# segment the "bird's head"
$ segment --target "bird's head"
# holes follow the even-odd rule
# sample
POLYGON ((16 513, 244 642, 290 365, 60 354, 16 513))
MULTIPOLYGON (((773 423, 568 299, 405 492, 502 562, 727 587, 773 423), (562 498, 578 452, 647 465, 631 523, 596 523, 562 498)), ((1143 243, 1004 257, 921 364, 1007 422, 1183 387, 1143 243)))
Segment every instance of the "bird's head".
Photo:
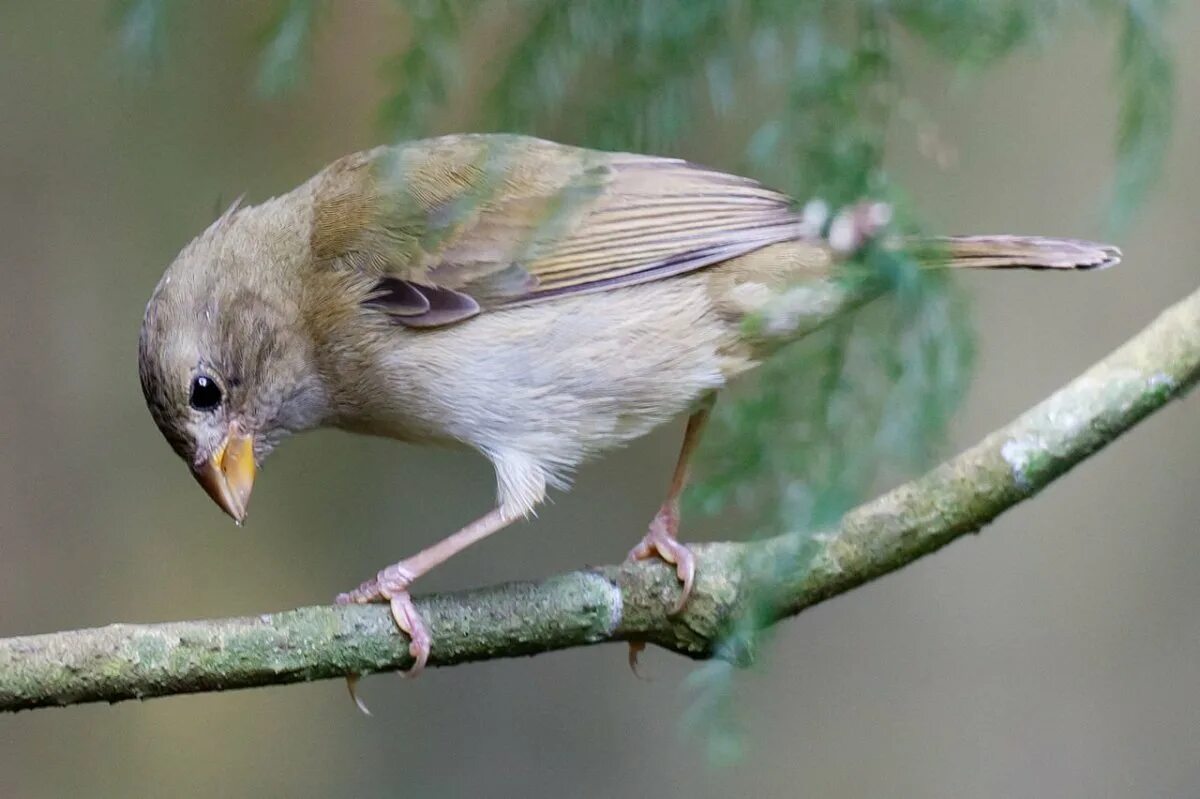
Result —
POLYGON ((303 256, 301 237, 287 236, 287 214, 271 214, 270 204, 250 209, 232 208, 183 250, 167 270, 147 305, 139 341, 139 373, 147 406, 161 432, 212 499, 237 522, 244 520, 258 465, 287 434, 318 425, 325 411, 324 391, 310 355, 312 348, 300 315, 297 286, 290 290, 283 276, 297 273, 286 261, 303 256))

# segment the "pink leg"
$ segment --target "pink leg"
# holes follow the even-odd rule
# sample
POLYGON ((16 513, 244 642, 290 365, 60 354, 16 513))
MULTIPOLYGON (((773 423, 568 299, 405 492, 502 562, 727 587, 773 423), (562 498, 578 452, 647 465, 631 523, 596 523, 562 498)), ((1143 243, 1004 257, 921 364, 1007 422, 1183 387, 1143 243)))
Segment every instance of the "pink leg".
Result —
POLYGON ((629 553, 628 560, 646 559, 657 556, 676 567, 677 575, 682 584, 681 597, 672 612, 676 613, 682 611, 692 590, 695 572, 694 556, 687 546, 678 541, 679 509, 679 499, 688 481, 690 460, 700 439, 701 433, 709 417, 712 405, 711 399, 689 417, 683 442, 666 499, 653 519, 645 536, 629 553))
MULTIPOLYGON (((497 508, 451 535, 411 557, 383 569, 374 578, 363 583, 356 589, 339 595, 336 600, 338 604, 381 602, 386 601, 390 603, 392 615, 398 627, 410 636, 410 652, 415 662, 407 674, 413 677, 424 668, 428 658, 432 640, 426 625, 413 605, 408 589, 412 582, 472 544, 509 525, 515 518, 497 508)), ((353 682, 350 689, 353 696, 353 682)))

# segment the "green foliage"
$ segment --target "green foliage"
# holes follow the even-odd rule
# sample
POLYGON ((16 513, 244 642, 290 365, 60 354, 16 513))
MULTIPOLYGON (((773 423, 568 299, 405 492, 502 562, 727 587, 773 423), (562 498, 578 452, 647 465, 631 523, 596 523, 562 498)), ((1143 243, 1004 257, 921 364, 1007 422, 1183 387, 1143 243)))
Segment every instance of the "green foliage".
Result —
POLYGON ((385 72, 395 90, 383 103, 381 117, 389 128, 406 138, 425 133, 462 73, 461 27, 470 12, 479 5, 478 0, 416 0, 401 4, 409 15, 408 44, 404 51, 385 65, 385 72))
POLYGON ((313 31, 319 15, 326 10, 327 0, 289 0, 278 11, 264 38, 259 71, 256 84, 259 92, 265 96, 276 96, 291 89, 305 77, 313 31))
POLYGON ((173 4, 172 0, 121 0, 113 5, 113 16, 118 32, 120 47, 128 65, 137 72, 147 73, 160 62, 164 54, 169 12, 173 4))
POLYGON ((816 531, 832 525, 843 513, 866 496, 883 466, 904 469, 923 466, 935 455, 946 425, 961 399, 971 367, 971 336, 964 300, 944 272, 920 273, 904 254, 873 248, 866 253, 867 266, 891 286, 889 296, 857 313, 836 320, 763 364, 752 386, 740 390, 734 401, 717 405, 716 421, 703 447, 707 458, 705 474, 688 493, 689 507, 711 513, 732 505, 764 535, 787 531, 816 531))
MULTIPOLYGON (((466 127, 531 133, 607 149, 672 152, 712 128, 740 142, 741 163, 731 164, 802 200, 818 197, 836 208, 867 197, 889 200, 908 221, 917 216, 883 167, 889 129, 912 121, 895 44, 900 38, 920 43, 959 75, 970 75, 1023 48, 1042 46, 1081 26, 1110 21, 1116 25, 1117 171, 1110 219, 1123 224, 1158 173, 1170 130, 1173 91, 1171 57, 1163 36, 1166 0, 586 0, 413 0, 398 4, 405 46, 384 68, 391 92, 381 108, 385 126, 399 138, 438 131, 443 112, 465 87, 480 94, 466 127)), ((890 290, 888 299, 834 322, 776 356, 732 400, 720 404, 702 453, 707 467, 687 498, 692 510, 735 509, 763 536, 785 530, 816 533, 865 497, 882 475, 923 465, 935 455, 947 422, 965 392, 973 345, 963 300, 946 275, 919 269, 907 255, 871 247, 858 259, 872 280, 890 290)), ((285 0, 267 32, 258 79, 259 91, 271 95, 292 87, 301 77, 325 0, 285 0)), ((170 0, 123 0, 117 16, 122 47, 142 64, 162 53, 170 0)), ((714 757, 724 760, 738 751, 727 724, 729 668, 713 665, 697 674, 694 720, 703 721, 714 757)), ((760 605, 732 627, 727 646, 732 661, 757 647, 761 615, 770 605, 768 578, 760 605)), ((786 563, 772 568, 801 570, 805 563, 786 563)))
POLYGON ((1117 75, 1122 100, 1119 112, 1117 141, 1118 167, 1110 220, 1115 228, 1127 223, 1134 207, 1144 196, 1161 169, 1163 156, 1167 149, 1173 112, 1174 83, 1172 62, 1163 35, 1165 0, 1126 0, 1122 10, 1117 75))
MULTIPOLYGON (((715 117, 757 120, 746 140, 746 167, 801 196, 820 196, 837 205, 867 194, 886 193, 885 177, 879 169, 886 125, 900 97, 899 72, 891 50, 901 32, 919 40, 957 71, 968 73, 988 66, 1024 47, 1042 46, 1091 21, 1112 20, 1118 28, 1116 78, 1119 100, 1116 146, 1118 168, 1109 214, 1114 227, 1125 223, 1158 174, 1171 127, 1173 84, 1170 50, 1162 36, 1169 0, 845 0, 654 0, 413 0, 394 4, 404 16, 406 47, 384 67, 393 91, 383 104, 381 119, 400 137, 420 136, 430 131, 473 60, 461 45, 480 19, 500 29, 488 42, 490 83, 472 128, 555 134, 592 147, 658 151, 673 149, 686 134, 715 117), (779 101, 760 109, 754 101, 763 97, 779 101)), ((329 0, 282 0, 264 39, 256 86, 263 95, 277 95, 303 81, 314 27, 325 15, 329 0)), ((148 72, 163 57, 174 0, 118 0, 113 4, 121 48, 131 63, 148 72)))

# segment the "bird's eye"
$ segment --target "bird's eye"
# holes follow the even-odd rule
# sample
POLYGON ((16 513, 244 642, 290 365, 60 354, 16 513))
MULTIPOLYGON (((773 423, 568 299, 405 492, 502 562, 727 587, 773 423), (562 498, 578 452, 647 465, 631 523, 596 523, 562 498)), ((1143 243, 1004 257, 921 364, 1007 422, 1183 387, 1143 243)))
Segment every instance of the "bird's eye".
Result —
POLYGON ((209 411, 218 407, 222 401, 222 391, 212 378, 204 375, 198 375, 192 382, 189 402, 192 408, 203 411, 209 411))

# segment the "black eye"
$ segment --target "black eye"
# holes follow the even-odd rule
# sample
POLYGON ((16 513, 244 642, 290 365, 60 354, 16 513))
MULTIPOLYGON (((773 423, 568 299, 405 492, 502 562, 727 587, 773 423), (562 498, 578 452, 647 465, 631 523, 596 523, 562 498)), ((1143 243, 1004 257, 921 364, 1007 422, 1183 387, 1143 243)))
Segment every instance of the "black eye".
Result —
POLYGON ((222 394, 221 390, 213 379, 204 375, 198 375, 192 382, 189 402, 192 408, 203 411, 208 411, 216 408, 222 403, 222 394))

